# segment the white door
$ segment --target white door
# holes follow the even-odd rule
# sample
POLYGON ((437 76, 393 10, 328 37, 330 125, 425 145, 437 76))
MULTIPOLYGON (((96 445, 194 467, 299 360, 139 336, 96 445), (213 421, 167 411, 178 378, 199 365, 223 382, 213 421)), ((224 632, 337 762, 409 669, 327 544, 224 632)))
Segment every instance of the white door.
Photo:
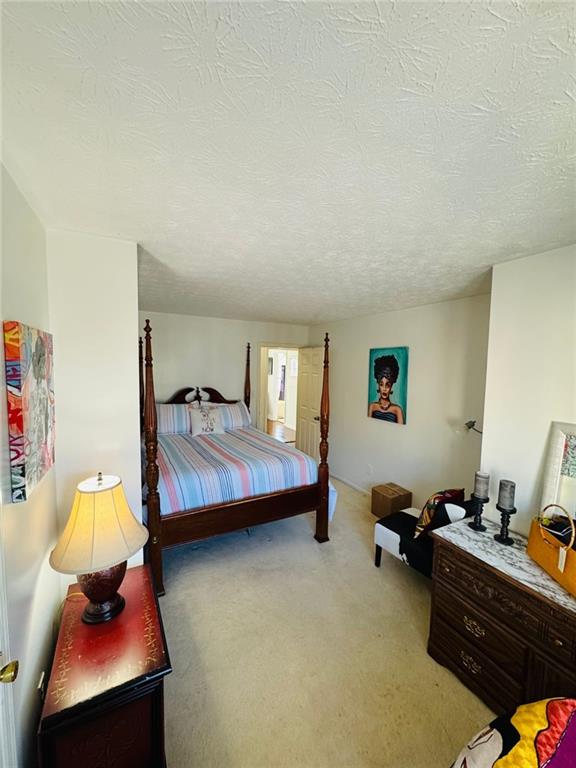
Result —
MULTIPOLYGON (((11 683, 0 683, 0 766, 8 768, 16 768, 16 736, 14 716, 13 690, 11 683)), ((2 541, 0 539, 0 669, 4 668, 10 661, 8 639, 7 606, 3 561, 2 541)), ((2 513, 2 507, 0 502, 0 516, 2 513)))
POLYGON ((319 457, 320 427, 320 409, 323 373, 323 347, 310 347, 299 349, 297 413, 296 447, 318 461, 319 457))

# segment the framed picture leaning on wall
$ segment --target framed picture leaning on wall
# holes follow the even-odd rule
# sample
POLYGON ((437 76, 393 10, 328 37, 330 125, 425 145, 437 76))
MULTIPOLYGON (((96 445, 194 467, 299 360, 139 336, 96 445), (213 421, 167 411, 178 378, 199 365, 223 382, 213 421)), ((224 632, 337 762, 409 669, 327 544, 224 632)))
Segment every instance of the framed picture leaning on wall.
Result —
POLYGON ((368 412, 369 417, 398 424, 405 424, 407 411, 408 351, 408 347, 391 347, 370 349, 369 363, 368 412))

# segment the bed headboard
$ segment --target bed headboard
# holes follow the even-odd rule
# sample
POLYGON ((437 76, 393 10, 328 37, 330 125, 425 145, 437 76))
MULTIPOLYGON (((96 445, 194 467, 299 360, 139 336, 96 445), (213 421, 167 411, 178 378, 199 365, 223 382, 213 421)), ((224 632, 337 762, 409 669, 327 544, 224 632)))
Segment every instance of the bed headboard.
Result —
POLYGON ((239 402, 239 400, 234 400, 226 399, 220 392, 213 388, 209 387, 186 387, 180 389, 169 398, 166 402, 168 404, 183 404, 196 401, 199 402, 210 402, 220 404, 233 404, 239 402), (201 392, 207 393, 208 397, 202 397, 201 392), (189 397, 190 393, 194 393, 193 397, 189 397))

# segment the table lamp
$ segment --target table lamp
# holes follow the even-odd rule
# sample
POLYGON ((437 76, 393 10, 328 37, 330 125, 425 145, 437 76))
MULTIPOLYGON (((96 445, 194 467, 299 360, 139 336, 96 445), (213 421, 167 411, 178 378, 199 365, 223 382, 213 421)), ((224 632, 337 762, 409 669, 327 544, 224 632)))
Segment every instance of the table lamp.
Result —
POLYGON ((50 556, 50 564, 56 571, 77 575, 80 588, 89 601, 82 615, 82 621, 88 624, 96 624, 110 620, 121 612, 125 605, 125 600, 118 592, 126 571, 127 559, 138 551, 148 540, 148 530, 134 517, 125 496, 121 480, 118 476, 100 474, 96 477, 91 477, 78 484, 71 512, 65 528, 50 556))

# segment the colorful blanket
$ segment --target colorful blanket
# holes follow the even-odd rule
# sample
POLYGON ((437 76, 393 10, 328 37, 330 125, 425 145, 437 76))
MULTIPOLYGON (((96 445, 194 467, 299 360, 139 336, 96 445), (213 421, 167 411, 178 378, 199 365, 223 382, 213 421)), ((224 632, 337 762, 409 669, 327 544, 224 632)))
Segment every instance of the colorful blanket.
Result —
POLYGON ((453 768, 574 768, 576 764, 576 700, 559 698, 545 700, 520 706, 511 718, 499 717, 470 741, 453 764, 453 768))
POLYGON ((159 490, 161 515, 188 510, 316 483, 317 479, 317 465, 313 459, 300 451, 273 438, 252 427, 246 427, 221 434, 193 436, 189 433, 158 435, 159 490))

